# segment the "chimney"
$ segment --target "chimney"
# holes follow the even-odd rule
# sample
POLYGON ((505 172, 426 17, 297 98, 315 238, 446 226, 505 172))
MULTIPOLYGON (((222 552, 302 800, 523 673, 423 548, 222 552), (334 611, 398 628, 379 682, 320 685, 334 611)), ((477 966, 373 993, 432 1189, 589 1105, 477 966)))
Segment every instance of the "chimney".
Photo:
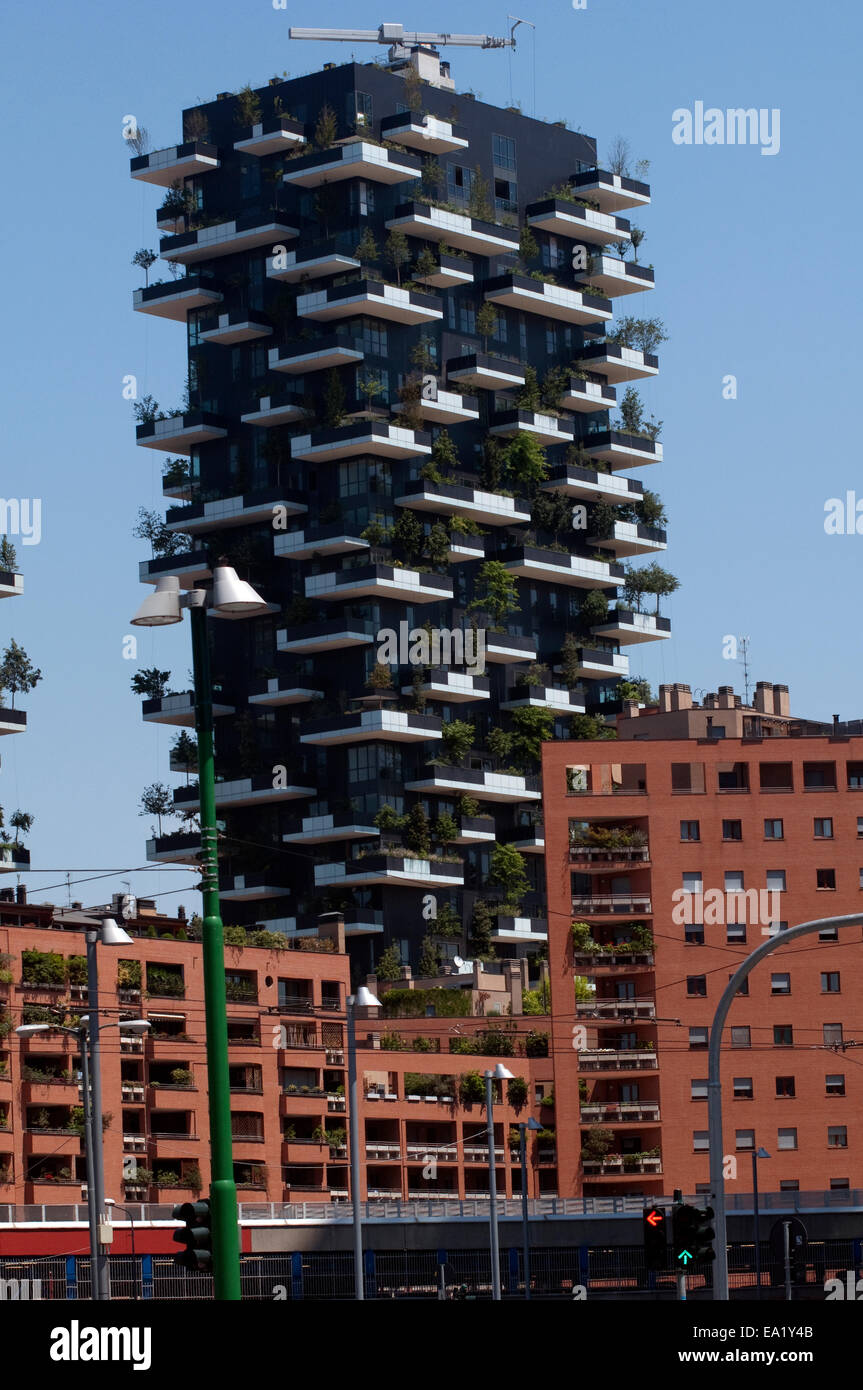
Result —
POLYGON ((774 712, 774 705, 773 686, 771 682, 765 681, 757 681, 754 703, 754 708, 761 713, 770 713, 774 712))
POLYGON ((345 932, 344 915, 339 910, 320 914, 317 919, 317 934, 319 939, 335 941, 336 951, 340 954, 345 954, 345 932))
POLYGON ((621 718, 637 718, 639 715, 639 701, 627 699, 622 701, 621 718))
POLYGON ((181 921, 186 921, 186 916, 184 905, 180 905, 177 910, 177 919, 181 921))
POLYGON ((511 1001, 511 1007, 510 1012, 512 1016, 520 1015, 522 1011, 522 981, 519 963, 507 961, 504 965, 504 973, 507 984, 507 988, 511 1001))
POLYGON ((18 904, 26 904, 27 900, 27 891, 25 885, 22 884, 17 886, 15 899, 18 904))
POLYGON ((720 686, 718 692, 718 708, 723 709, 735 709, 735 700, 734 691, 732 686, 720 686))
POLYGON ((834 735, 838 734, 840 718, 839 714, 833 714, 832 718, 833 722, 833 731, 834 735))
POLYGON ((774 697, 774 713, 781 716, 790 717, 790 698, 788 686, 783 684, 776 684, 773 689, 774 697))
POLYGON ((687 710, 691 709, 693 704, 690 685, 683 683, 675 683, 671 688, 671 709, 676 711, 687 710))
POLYGON ((83 910, 83 906, 82 902, 71 902, 71 910, 81 911, 83 910))
POLYGON ((659 686, 659 707, 661 712, 665 713, 669 712, 675 707, 673 701, 674 687, 669 684, 663 684, 659 686))

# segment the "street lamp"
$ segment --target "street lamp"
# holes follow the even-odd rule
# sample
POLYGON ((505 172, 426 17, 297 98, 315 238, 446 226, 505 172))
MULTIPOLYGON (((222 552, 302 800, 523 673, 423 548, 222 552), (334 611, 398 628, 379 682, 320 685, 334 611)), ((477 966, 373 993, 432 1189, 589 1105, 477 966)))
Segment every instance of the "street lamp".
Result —
POLYGON ((359 1105, 356 1052, 355 1008, 381 1008, 381 1001, 364 985, 346 999, 346 1010, 349 1098, 349 1113, 347 1117, 350 1137, 350 1172, 353 1219, 355 1299, 364 1301, 364 1284, 362 1218, 360 1192, 359 1125, 359 1105))
POLYGON ((527 1181, 526 1132, 531 1131, 541 1131, 542 1125, 532 1116, 525 1122, 519 1123, 519 1149, 521 1173, 521 1185, 523 1240, 523 1267, 525 1286, 525 1299, 531 1298, 530 1252, 527 1181))
POLYGON ((198 756, 203 916, 202 936, 211 1163, 210 1203, 212 1215, 214 1290, 217 1300, 241 1299, 237 1195, 233 1167, 224 957, 224 937, 219 905, 212 692, 206 614, 208 607, 214 616, 228 618, 253 616, 268 612, 270 606, 224 562, 215 567, 212 594, 197 588, 181 594, 178 576, 166 576, 157 581, 156 590, 145 599, 131 621, 134 626, 164 626, 182 621, 182 608, 188 608, 191 616, 195 710, 198 756))
POLYGON ((760 1247, 759 1212, 757 1165, 758 1159, 768 1159, 772 1157, 763 1146, 759 1146, 752 1154, 752 1171, 754 1210, 754 1229, 755 1267, 757 1292, 756 1297, 761 1299, 761 1270, 760 1247))
POLYGON ((493 1081, 512 1079, 514 1074, 499 1062, 493 1070, 486 1070, 484 1074, 486 1089, 486 1113, 489 1165, 490 1233, 492 1285, 492 1296, 494 1301, 501 1301, 500 1268, 498 1231, 495 1153, 493 1109, 493 1081))

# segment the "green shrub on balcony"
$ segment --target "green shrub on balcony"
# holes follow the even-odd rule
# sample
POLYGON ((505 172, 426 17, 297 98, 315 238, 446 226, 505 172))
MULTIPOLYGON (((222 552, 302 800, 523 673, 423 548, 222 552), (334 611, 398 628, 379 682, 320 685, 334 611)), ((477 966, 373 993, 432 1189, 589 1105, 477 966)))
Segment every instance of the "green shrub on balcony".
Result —
POLYGON ((425 1016, 427 1006, 434 1006, 436 1016, 443 1017, 457 1016, 462 1017, 469 1016, 471 1012, 471 1001, 469 993, 459 990, 451 990, 440 987, 426 989, 392 989, 383 994, 382 1003, 384 1017, 392 1018, 401 1017, 418 1017, 425 1016))
POLYGON ((26 985, 37 985, 49 987, 63 987, 67 978, 67 961, 61 954, 56 952, 44 952, 33 949, 22 951, 22 983, 26 985))
POLYGON ((524 1077, 520 1076, 514 1076, 507 1082, 507 1097, 508 1103, 516 1109, 520 1109, 527 1103, 528 1095, 528 1084, 524 1077))
POLYGON ((469 1105, 482 1102, 485 1098, 485 1084, 483 1078, 478 1071, 471 1071, 463 1074, 459 1081, 459 1099, 462 1105, 469 1105))
POLYGON ((590 926, 583 922, 573 922, 571 926, 571 935, 574 952, 581 954, 594 954, 601 950, 600 945, 593 939, 590 926))
POLYGON ((490 1029, 479 1033, 471 1037, 452 1038, 450 1044, 450 1052, 460 1054, 505 1057, 512 1057, 516 1055, 516 1045, 514 1035, 506 1033, 499 1029, 490 1029))
POLYGON ((548 981, 543 981, 539 988, 535 990, 524 990, 522 997, 522 1015, 546 1015, 550 1009, 550 987, 548 981))
POLYGON ((614 1142, 614 1132, 609 1128, 598 1126, 592 1126, 589 1131, 583 1143, 581 1154, 582 1161, 601 1162, 608 1156, 614 1142))
POLYGON ((117 988, 123 990, 140 990, 142 981, 142 966, 140 961, 122 960, 118 962, 117 981, 117 988))
POLYGON ((183 997, 185 993, 185 986, 183 976, 171 968, 147 964, 147 990, 150 995, 173 997, 183 997))
POLYGON ((233 1002, 244 1002, 256 1000, 257 990, 254 981, 242 979, 227 979, 225 987, 227 1000, 233 1002))
POLYGON ((86 956, 81 955, 77 955, 68 958, 68 980, 71 985, 82 986, 87 986, 87 963, 86 956))
POLYGON ((452 1097, 455 1093, 455 1076, 443 1074, 430 1074, 406 1072, 404 1076, 404 1095, 434 1096, 439 1097, 447 1096, 452 1097))
POLYGON ((171 1080, 171 1084, 178 1087, 189 1087, 193 1086, 194 1080, 193 1072, 189 1069, 185 1068, 175 1068, 170 1072, 171 1080))
POLYGON ((549 1035, 545 1032, 532 1030, 526 1035, 524 1047, 526 1058, 548 1057, 549 1049, 549 1035))

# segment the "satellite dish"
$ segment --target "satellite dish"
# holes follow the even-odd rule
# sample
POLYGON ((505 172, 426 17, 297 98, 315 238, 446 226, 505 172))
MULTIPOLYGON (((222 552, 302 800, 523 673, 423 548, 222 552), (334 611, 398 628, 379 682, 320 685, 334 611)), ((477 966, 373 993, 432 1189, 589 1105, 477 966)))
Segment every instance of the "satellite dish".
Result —
POLYGON ((453 958, 453 963, 458 971, 461 971, 462 967, 464 963, 461 957, 456 954, 453 958))
POLYGON ((137 915, 137 903, 135 898, 125 894, 122 900, 121 915, 124 920, 130 920, 137 915))
POLYGON ((473 971, 473 962, 464 960, 460 958, 456 958, 455 962, 459 974, 471 974, 473 971))

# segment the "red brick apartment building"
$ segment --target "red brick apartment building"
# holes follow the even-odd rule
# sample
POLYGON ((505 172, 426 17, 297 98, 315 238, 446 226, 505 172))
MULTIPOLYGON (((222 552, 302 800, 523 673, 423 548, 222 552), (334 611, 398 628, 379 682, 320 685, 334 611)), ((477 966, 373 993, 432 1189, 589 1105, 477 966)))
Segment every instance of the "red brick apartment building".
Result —
MULTIPOLYGON (((751 708, 727 687, 695 706, 688 686, 662 686, 657 708, 627 706, 618 722, 618 739, 546 744, 543 755, 554 1056, 575 1045, 579 1068, 578 1086, 556 1085, 559 1194, 691 1193, 708 1189, 707 1042, 714 1009, 732 972, 772 928, 863 910, 863 730, 859 724, 822 726, 790 717, 787 688, 760 682, 751 708)), ((762 1145, 772 1157, 759 1162, 759 1183, 766 1190, 853 1188, 863 1183, 863 1042, 863 932, 852 925, 779 950, 755 970, 730 1012, 723 1045, 724 1152, 737 1160, 729 1191, 751 1192, 753 1150, 762 1145)))

